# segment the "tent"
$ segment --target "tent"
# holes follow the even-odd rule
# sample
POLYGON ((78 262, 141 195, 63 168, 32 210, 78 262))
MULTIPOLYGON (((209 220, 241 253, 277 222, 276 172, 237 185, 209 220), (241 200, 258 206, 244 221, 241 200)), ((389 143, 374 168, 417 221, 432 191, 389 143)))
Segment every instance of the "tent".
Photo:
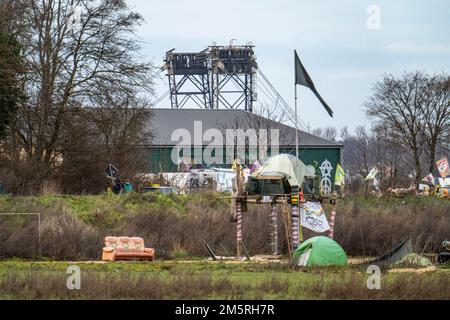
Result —
POLYGON ((307 240, 300 245, 294 253, 293 259, 295 266, 328 266, 332 265, 343 266, 347 265, 347 256, 345 252, 339 244, 330 238, 322 236, 314 237, 307 240))
POLYGON ((306 167, 304 163, 293 155, 287 154, 279 154, 268 159, 261 168, 260 168, 252 174, 252 177, 277 176, 286 178, 291 186, 301 186, 303 182, 305 175, 306 171, 306 167))
POLYGON ((369 264, 386 265, 391 265, 401 260, 408 255, 412 253, 413 249, 412 246, 412 242, 411 238, 408 238, 400 243, 396 246, 381 256, 376 259, 369 262, 369 264))

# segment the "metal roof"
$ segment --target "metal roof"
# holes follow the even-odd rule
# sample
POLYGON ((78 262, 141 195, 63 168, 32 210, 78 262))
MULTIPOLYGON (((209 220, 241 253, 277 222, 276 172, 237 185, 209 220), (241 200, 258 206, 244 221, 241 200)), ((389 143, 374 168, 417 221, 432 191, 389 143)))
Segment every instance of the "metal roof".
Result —
MULTIPOLYGON (((217 129, 222 132, 225 138, 226 129, 241 129, 246 130, 252 128, 257 130, 262 129, 278 129, 280 138, 279 146, 295 146, 295 128, 280 123, 250 112, 243 110, 235 110, 221 109, 217 110, 193 109, 151 109, 152 115, 149 125, 154 137, 150 145, 159 146, 176 146, 178 141, 171 141, 172 132, 177 129, 185 129, 189 131, 193 141, 194 137, 194 121, 202 121, 202 134, 209 129, 217 129)), ((314 135, 299 130, 299 147, 316 147, 341 148, 342 145, 314 135)))

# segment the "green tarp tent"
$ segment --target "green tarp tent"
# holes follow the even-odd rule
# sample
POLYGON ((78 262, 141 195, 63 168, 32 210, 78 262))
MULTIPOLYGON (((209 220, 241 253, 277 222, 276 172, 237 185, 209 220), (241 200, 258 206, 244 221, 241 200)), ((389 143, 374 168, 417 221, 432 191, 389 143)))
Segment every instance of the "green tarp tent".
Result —
POLYGON ((304 241, 294 253, 293 259, 295 266, 328 266, 332 265, 343 266, 347 265, 347 256, 345 252, 339 244, 330 238, 322 236, 317 236, 304 241))

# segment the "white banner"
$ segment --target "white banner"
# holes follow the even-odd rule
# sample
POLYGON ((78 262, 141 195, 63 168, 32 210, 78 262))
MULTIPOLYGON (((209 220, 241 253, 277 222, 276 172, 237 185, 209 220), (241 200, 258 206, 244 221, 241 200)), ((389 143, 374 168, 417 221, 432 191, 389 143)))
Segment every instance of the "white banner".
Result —
POLYGON ((375 166, 369 173, 367 177, 366 176, 365 181, 374 179, 378 173, 378 170, 375 166))
POLYGON ((304 206, 301 209, 301 225, 306 228, 318 233, 322 233, 331 230, 324 211, 320 203, 316 202, 306 202, 304 206))

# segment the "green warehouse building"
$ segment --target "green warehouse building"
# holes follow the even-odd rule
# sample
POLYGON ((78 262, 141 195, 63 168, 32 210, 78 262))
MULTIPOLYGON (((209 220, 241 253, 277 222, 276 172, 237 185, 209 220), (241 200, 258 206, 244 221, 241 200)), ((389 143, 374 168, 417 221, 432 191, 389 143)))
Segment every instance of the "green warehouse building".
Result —
MULTIPOLYGON (((233 159, 245 153, 245 159, 240 160, 250 164, 256 159, 263 160, 274 152, 295 154, 295 128, 286 125, 259 115, 243 110, 217 109, 152 109, 152 116, 149 125, 153 135, 152 141, 147 145, 143 146, 148 154, 149 172, 155 173, 164 172, 176 172, 181 170, 181 163, 187 160, 199 167, 209 167, 230 168, 233 159), (245 147, 239 154, 237 148, 238 142, 245 141, 245 147), (216 161, 212 163, 203 159, 210 154, 216 161), (267 145, 267 151, 260 149, 261 145, 267 145)), ((336 167, 341 161, 343 145, 304 132, 299 130, 299 157, 306 165, 315 165, 317 174, 321 175, 322 185, 325 192, 331 192, 334 181, 336 167)))

